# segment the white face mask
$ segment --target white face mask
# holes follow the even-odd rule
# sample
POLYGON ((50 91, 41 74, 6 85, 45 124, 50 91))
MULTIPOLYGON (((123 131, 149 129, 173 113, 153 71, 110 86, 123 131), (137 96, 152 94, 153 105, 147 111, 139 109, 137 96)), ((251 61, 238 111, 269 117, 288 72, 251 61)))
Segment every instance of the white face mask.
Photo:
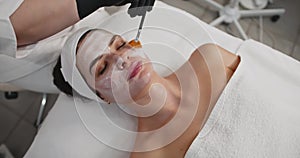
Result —
POLYGON ((100 93, 102 97, 111 102, 126 103, 133 102, 132 97, 134 97, 145 88, 151 79, 151 75, 153 70, 149 60, 141 48, 133 48, 126 42, 118 36, 115 39, 113 43, 110 43, 114 35, 108 32, 100 30, 89 33, 78 50, 77 59, 77 66, 88 84, 91 88, 96 90, 100 93))
MULTIPOLYGON (((113 36, 113 34, 104 30, 94 30, 90 32, 85 37, 78 46, 79 47, 77 51, 76 60, 76 65, 78 68, 80 72, 90 86, 95 84, 94 83, 94 76, 91 76, 94 70, 90 70, 90 64, 94 59, 103 54, 108 52, 107 51, 109 43, 113 36)), ((94 90, 94 87, 90 87, 93 88, 94 90)))

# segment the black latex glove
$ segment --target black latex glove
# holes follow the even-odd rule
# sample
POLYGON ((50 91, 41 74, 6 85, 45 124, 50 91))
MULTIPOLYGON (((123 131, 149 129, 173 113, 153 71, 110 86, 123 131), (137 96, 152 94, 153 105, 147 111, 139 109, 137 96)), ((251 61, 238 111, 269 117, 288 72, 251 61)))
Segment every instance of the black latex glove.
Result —
POLYGON ((101 4, 102 8, 104 6, 119 6, 124 5, 128 3, 130 3, 134 0, 101 0, 101 4))
POLYGON ((128 3, 132 3, 131 4, 128 10, 128 13, 131 17, 140 16, 146 13, 146 11, 151 11, 153 6, 155 2, 155 0, 107 0, 103 1, 103 6, 119 6, 124 5, 128 3))
POLYGON ((143 15, 148 11, 148 12, 151 11, 153 6, 155 2, 155 0, 131 0, 131 5, 128 10, 128 14, 132 17, 138 16, 142 16, 143 15))
POLYGON ((146 13, 146 11, 151 11, 154 4, 155 0, 76 0, 77 4, 77 8, 80 19, 81 19, 92 13, 92 12, 96 10, 100 7, 111 6, 119 6, 124 5, 129 3, 131 4, 128 10, 128 13, 131 17, 140 16, 146 13))

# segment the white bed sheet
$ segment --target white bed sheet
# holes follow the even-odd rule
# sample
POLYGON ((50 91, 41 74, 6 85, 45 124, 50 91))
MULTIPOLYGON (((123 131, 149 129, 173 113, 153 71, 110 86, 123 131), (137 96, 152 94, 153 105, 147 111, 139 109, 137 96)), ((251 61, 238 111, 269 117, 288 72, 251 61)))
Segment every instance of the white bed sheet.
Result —
MULTIPOLYGON (((61 93, 58 99, 46 118, 34 141, 24 158, 48 158, 52 157, 63 158, 68 157, 79 158, 86 157, 90 158, 107 157, 122 158, 130 156, 127 152, 120 151, 107 146, 100 141, 96 139, 94 135, 87 129, 76 110, 78 107, 88 111, 97 111, 97 107, 86 102, 81 102, 80 105, 75 105, 73 98, 68 97, 61 93)), ((169 6, 163 3, 158 1, 156 6, 164 9, 153 10, 147 17, 145 24, 145 29, 140 39, 146 44, 145 50, 152 53, 151 58, 167 64, 169 66, 174 69, 180 66, 183 61, 179 58, 183 55, 186 59, 192 52, 193 47, 189 46, 184 47, 179 43, 188 41, 169 41, 168 37, 173 35, 169 32, 176 32, 175 35, 183 35, 193 43, 199 46, 206 43, 215 43, 232 52, 236 52, 243 40, 234 37, 212 27, 191 15, 181 10, 169 6), (160 28, 157 33, 162 33, 162 29, 170 33, 165 36, 159 34, 154 36, 151 33, 153 27, 160 28), (178 52, 183 51, 187 54, 179 54, 170 57, 170 48, 178 52), (165 46, 166 53, 161 54, 154 53, 160 48, 165 46)), ((126 37, 133 37, 136 32, 131 29, 138 27, 139 19, 132 19, 130 24, 121 10, 104 20, 104 23, 100 24, 101 27, 123 35, 126 37)), ((127 128, 135 128, 132 122, 131 118, 123 118, 122 116, 114 119, 119 119, 118 121, 125 123, 127 128)), ((163 75, 170 73, 165 69, 159 66, 154 68, 163 75)))

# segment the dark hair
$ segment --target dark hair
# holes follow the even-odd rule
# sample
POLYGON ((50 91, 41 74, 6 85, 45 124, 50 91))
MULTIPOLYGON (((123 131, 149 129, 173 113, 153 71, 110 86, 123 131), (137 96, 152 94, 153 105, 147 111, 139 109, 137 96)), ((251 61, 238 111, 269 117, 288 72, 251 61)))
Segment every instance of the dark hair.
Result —
MULTIPOLYGON (((61 91, 70 96, 73 96, 73 92, 76 92, 68 82, 66 81, 65 80, 62 73, 60 69, 61 69, 61 58, 60 55, 55 66, 52 73, 53 78, 53 82, 56 87, 61 91)), ((79 43, 86 37, 86 35, 92 30, 90 30, 86 32, 80 37, 78 44, 79 43)), ((77 54, 77 49, 79 48, 76 48, 76 52, 77 54)))
POLYGON ((55 66, 52 73, 53 78, 53 82, 56 87, 61 91, 68 95, 73 96, 73 89, 70 84, 66 81, 65 80, 60 69, 61 69, 61 61, 60 57, 59 57, 55 66))

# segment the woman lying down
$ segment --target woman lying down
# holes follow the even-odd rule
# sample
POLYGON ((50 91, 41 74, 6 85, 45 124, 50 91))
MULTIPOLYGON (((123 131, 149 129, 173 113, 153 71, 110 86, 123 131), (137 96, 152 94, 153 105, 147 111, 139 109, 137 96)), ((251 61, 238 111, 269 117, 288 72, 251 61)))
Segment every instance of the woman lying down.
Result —
MULTIPOLYGON (((256 95, 251 86, 245 92, 253 94, 248 100, 243 100, 243 90, 232 85, 242 85, 241 81, 233 78, 239 75, 236 71, 243 71, 243 57, 236 55, 214 44, 206 44, 201 46, 193 52, 189 59, 178 69, 166 77, 160 77, 153 68, 153 62, 143 53, 143 48, 135 47, 120 36, 100 29, 82 28, 69 38, 63 50, 61 57, 54 70, 54 81, 58 88, 69 95, 78 94, 82 97, 101 102, 106 102, 106 106, 115 106, 119 104, 128 108, 133 112, 129 114, 138 118, 137 133, 130 157, 168 158, 183 157, 275 157, 287 156, 294 157, 300 156, 300 138, 289 124, 287 129, 281 130, 283 121, 274 123, 272 119, 282 115, 279 111, 286 112, 280 107, 273 106, 273 111, 269 109, 263 101, 257 101, 256 95), (289 137, 293 137, 294 144, 289 137), (293 152, 285 152, 288 150, 293 152)), ((250 75, 255 79, 255 74, 250 75)), ((252 70, 255 72, 255 65, 252 70)))

